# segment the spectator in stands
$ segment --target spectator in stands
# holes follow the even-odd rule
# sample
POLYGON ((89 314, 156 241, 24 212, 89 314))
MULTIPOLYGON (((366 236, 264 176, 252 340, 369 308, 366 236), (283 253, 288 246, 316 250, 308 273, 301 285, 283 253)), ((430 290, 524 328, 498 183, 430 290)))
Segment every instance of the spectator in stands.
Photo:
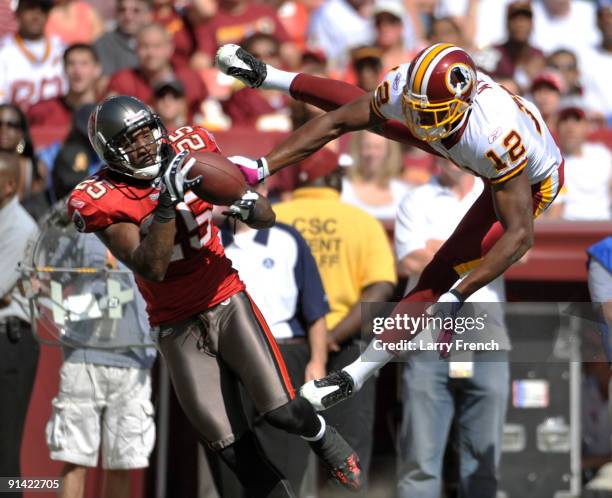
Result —
MULTIPOLYGON (((300 186, 294 193, 292 200, 274 205, 278 221, 289 224, 298 230, 306 240, 316 260, 331 310, 327 316, 329 360, 327 366, 328 371, 339 370, 358 357, 363 343, 360 338, 361 320, 361 301, 385 301, 391 297, 396 280, 393 256, 383 227, 377 220, 363 211, 340 200, 341 180, 337 155, 324 148, 303 161, 298 167, 300 186)), ((375 379, 371 378, 353 397, 325 411, 326 419, 332 424, 337 422, 339 431, 359 455, 363 478, 363 492, 367 494, 367 477, 371 460, 375 389, 375 379)))
MULTIPOLYGON (((588 280, 589 290, 592 302, 595 306, 595 311, 601 319, 604 339, 604 349, 608 352, 608 356, 612 368, 612 337, 610 334, 612 327, 612 257, 612 236, 608 236, 587 249, 589 258, 588 267, 589 271, 588 280)), ((610 414, 612 418, 612 398, 610 400, 610 414)), ((610 388, 612 389, 612 382, 610 388)), ((610 396, 612 397, 612 390, 610 396)))
POLYGON ((174 51, 172 57, 172 63, 175 68, 188 66, 192 55, 195 51, 195 40, 191 25, 183 13, 176 8, 176 0, 152 0, 153 8, 153 20, 158 23, 164 26, 173 39, 174 51))
POLYGON ((95 107, 93 103, 84 105, 74 113, 69 134, 63 142, 51 147, 46 151, 41 151, 41 158, 46 161, 51 171, 51 188, 49 194, 50 198, 53 203, 69 194, 73 188, 92 174, 101 166, 101 161, 93 149, 88 136, 88 126, 89 116, 95 107))
MULTIPOLYGON (((260 131, 290 131, 291 123, 287 97, 282 92, 275 90, 262 90, 245 87, 238 87, 237 91, 234 91, 228 100, 222 103, 223 110, 232 121, 232 126, 242 126, 253 127, 260 131)), ((267 64, 277 67, 281 64, 280 55, 280 43, 273 35, 258 33, 249 37, 241 44, 243 48, 267 64)))
MULTIPOLYGON (((600 320, 600 327, 602 332, 603 344, 603 348, 607 354, 609 365, 609 372, 612 372, 612 256, 612 236, 608 236, 590 247, 587 252, 589 257, 588 262, 588 281, 589 291, 595 312, 600 320)), ((608 383, 608 407, 609 419, 612 420, 612 376, 608 383)))
MULTIPOLYGON (((293 387, 302 386, 304 382, 325 376, 327 357, 327 329, 324 318, 330 310, 315 260, 305 240, 294 228, 279 222, 269 229, 257 231, 240 222, 236 222, 235 232, 232 223, 227 223, 221 233, 224 248, 234 267, 239 271, 248 291, 264 316, 283 356, 293 387)), ((291 483, 293 489, 299 490, 307 467, 309 448, 302 440, 272 427, 262 419, 255 421, 255 430, 265 452, 291 483)), ((257 193, 267 195, 267 188, 263 184, 257 187, 257 193)), ((256 417, 256 409, 251 402, 249 409, 251 416, 256 417)))
POLYGON ((97 83, 101 75, 101 69, 96 52, 91 45, 78 43, 68 47, 63 55, 64 70, 68 81, 68 90, 66 94, 41 101, 31 107, 27 113, 29 123, 32 128, 39 127, 62 129, 67 133, 72 122, 74 112, 83 105, 96 103, 97 99, 96 93, 97 83))
POLYGON ((180 127, 188 124, 188 107, 185 95, 184 87, 180 81, 174 80, 160 83, 154 87, 152 108, 160 115, 163 122, 169 131, 173 131, 180 127))
POLYGON ((533 78, 539 74, 544 67, 545 62, 543 53, 528 42, 533 29, 533 13, 530 1, 515 1, 507 5, 507 40, 503 43, 481 52, 478 57, 478 64, 491 74, 495 79, 505 78, 514 79, 523 90, 528 88, 533 78))
POLYGON ((463 36, 473 45, 480 47, 486 47, 503 42, 506 24, 506 6, 514 0, 438 0, 434 2, 433 16, 438 18, 443 17, 451 17, 456 24, 463 27, 463 36))
MULTIPOLYGON (((271 198, 290 199, 293 192, 298 185, 298 173, 297 168, 286 168, 269 178, 266 182, 271 198)), ((308 49, 303 53, 302 58, 301 71, 316 76, 327 77, 327 59, 323 51, 316 49, 308 49)), ((290 117, 293 131, 314 117, 319 115, 324 112, 313 105, 309 104, 293 99, 289 99, 290 117)))
MULTIPOLYGON (((64 290, 66 300, 71 294, 95 295, 98 303, 113 299, 104 269, 125 271, 112 277, 124 293, 126 288, 134 291, 132 297, 122 296, 120 318, 111 318, 104 311, 100 317, 89 316, 84 320, 68 322, 63 332, 64 344, 59 390, 52 403, 52 411, 46 427, 46 437, 51 459, 64 463, 60 474, 64 480, 58 498, 80 498, 84 496, 87 468, 95 468, 98 463, 98 452, 102 450, 101 467, 105 469, 102 496, 106 498, 127 498, 131 496, 130 469, 146 468, 155 440, 154 410, 151 401, 151 381, 150 370, 155 359, 155 349, 150 347, 149 328, 144 301, 136 288, 134 277, 124 265, 116 260, 97 237, 72 231, 65 231, 56 248, 49 249, 49 261, 53 267, 86 267, 100 270, 88 278, 75 281, 73 275, 66 273, 55 275, 54 280, 63 285, 72 285, 72 291, 64 290), (104 348, 96 347, 103 342, 104 348)), ((49 225, 61 229, 70 224, 66 211, 64 199, 54 209, 49 225)))
POLYGON ((532 39, 534 46, 548 53, 560 48, 567 48, 575 50, 591 47, 598 43, 600 38, 595 26, 595 9, 593 2, 582 0, 542 0, 533 4, 534 20, 534 30, 532 39))
POLYGON ((126 68, 136 68, 139 62, 136 53, 136 36, 140 30, 152 21, 152 10, 150 0, 117 0, 116 7, 116 13, 117 27, 113 30, 106 33, 97 39, 93 45, 101 62, 103 73, 107 78, 119 71, 126 68))
POLYGON ((565 160, 565 183, 561 197, 559 201, 563 208, 562 217, 569 220, 612 220, 612 155, 604 145, 587 142, 590 127, 582 107, 565 107, 559 112, 558 125, 558 141, 565 160))
POLYGON ((104 33, 104 23, 96 10, 90 3, 83 0, 56 0, 52 9, 51 9, 45 31, 48 36, 54 35, 60 38, 65 45, 69 45, 77 43, 92 43, 100 36, 104 33))
POLYGON ((304 50, 306 46, 307 33, 310 11, 319 6, 319 0, 313 2, 301 0, 297 1, 291 0, 266 0, 265 3, 273 7, 277 12, 278 17, 285 30, 288 34, 299 50, 304 50))
POLYGON ((610 91, 610 74, 612 74, 612 3, 608 0, 599 0, 597 12, 597 25, 602 37, 601 43, 579 53, 581 71, 583 75, 584 93, 585 103, 590 110, 596 110, 602 113, 606 118, 608 125, 612 127, 612 91, 610 91))
POLYGON ((383 52, 382 57, 383 72, 387 72, 394 67, 407 62, 411 60, 414 54, 413 51, 405 49, 404 28, 404 21, 407 15, 405 9, 401 0, 376 0, 374 5, 375 45, 383 52))
POLYGON ((374 41, 374 27, 371 17, 373 9, 373 0, 329 0, 311 14, 308 37, 309 45, 322 49, 327 57, 332 70, 343 72, 349 63, 348 54, 352 48, 371 45, 374 41))
POLYGON ((44 192, 47 182, 47 170, 44 164, 39 161, 34 149, 26 117, 19 107, 11 104, 0 104, 0 151, 16 155, 20 169, 17 192, 19 200, 36 219, 40 213, 38 209, 38 195, 44 192))
POLYGON ((141 29, 136 38, 137 43, 136 52, 138 59, 138 64, 136 68, 126 68, 113 75, 108 86, 108 94, 121 94, 134 96, 147 103, 151 104, 153 97, 153 86, 165 81, 180 80, 184 86, 190 117, 192 117, 199 112, 202 101, 207 97, 207 90, 202 81, 194 70, 188 67, 173 68, 171 61, 173 47, 171 36, 161 24, 153 23, 141 29))
POLYGON ((557 115, 561 102, 561 97, 565 94, 566 88, 565 83, 560 74, 553 70, 547 69, 534 78, 531 85, 531 99, 537 106, 549 129, 554 133, 556 126, 557 115))
MULTIPOLYGON (((20 275, 18 268, 29 240, 35 237, 38 231, 37 225, 19 203, 17 197, 17 190, 19 179, 19 165, 17 157, 13 154, 1 150, 0 155, 0 239, 2 243, 0 247, 0 407, 0 439, 2 446, 0 453, 0 474, 17 478, 21 475, 20 466, 20 448, 28 407, 37 369, 39 352, 38 342, 34 339, 30 324, 30 316, 26 301, 17 288, 20 275)), ((21 492, 9 492, 6 496, 13 498, 21 498, 21 492)), ((0 117, 0 123, 4 123, 4 118, 0 117)))
POLYGON ((565 82, 567 88, 566 93, 567 97, 579 96, 583 93, 577 58, 575 53, 567 49, 558 49, 549 55, 546 60, 546 65, 554 69, 559 72, 565 82))
POLYGON ((383 54, 379 48, 375 47, 359 47, 351 51, 351 67, 352 73, 348 74, 345 80, 350 82, 354 81, 356 85, 368 92, 375 90, 383 76, 382 72, 383 66, 382 58, 383 54))
MULTIPOLYGON (((398 494, 399 498, 439 498, 442 481, 443 460, 453 420, 459 432, 457 439, 460 463, 459 476, 459 497, 495 497, 509 384, 508 352, 510 345, 500 303, 505 301, 504 280, 499 277, 467 299, 476 305, 475 313, 487 317, 485 334, 467 330, 460 338, 473 344, 494 339, 499 346, 499 351, 469 353, 461 352, 449 362, 440 360, 437 352, 422 350, 408 356, 402 377, 403 413, 399 445, 399 471, 398 494)), ((407 291, 415 286, 421 273, 483 190, 483 181, 457 168, 450 161, 437 158, 441 173, 428 184, 414 189, 400 203, 395 226, 395 245, 400 275, 409 277, 407 291)), ((422 340, 435 343, 438 333, 426 332, 422 340)))
POLYGON ((428 38, 430 43, 450 43, 464 48, 469 51, 471 47, 463 35, 462 29, 452 17, 445 17, 443 18, 436 18, 432 20, 428 38))
POLYGON ((342 200, 363 210, 380 220, 393 221, 399 203, 409 190, 408 186, 398 178, 401 174, 402 167, 401 146, 373 133, 362 131, 351 136, 350 151, 353 163, 342 183, 342 200))
POLYGON ((17 24, 17 32, 6 36, 0 43, 0 103, 13 102, 24 110, 41 100, 64 94, 65 85, 61 57, 65 47, 58 38, 45 36, 44 31, 52 4, 52 0, 19 0, 16 12, 17 24))
POLYGON ((209 66, 212 64, 216 51, 220 46, 229 43, 239 44, 245 39, 256 33, 262 33, 274 36, 281 44, 280 52, 283 60, 293 66, 298 62, 299 52, 279 20, 276 11, 268 5, 244 0, 219 0, 217 13, 208 21, 194 28, 198 53, 198 68, 209 66))

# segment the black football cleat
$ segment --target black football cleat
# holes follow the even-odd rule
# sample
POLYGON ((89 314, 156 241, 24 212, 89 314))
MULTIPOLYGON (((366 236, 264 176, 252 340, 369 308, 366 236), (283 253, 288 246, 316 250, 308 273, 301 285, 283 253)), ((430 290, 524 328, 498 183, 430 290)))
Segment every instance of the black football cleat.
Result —
POLYGON ((351 376, 346 372, 341 370, 330 373, 322 379, 310 381, 303 385, 300 389, 300 395, 309 401, 317 411, 325 410, 338 403, 350 397, 354 391, 354 382, 351 376))
POLYGON ((224 73, 238 79, 246 85, 252 88, 259 88, 264 81, 267 75, 267 65, 237 45, 231 44, 227 44, 220 47, 217 51, 215 59, 215 65, 224 73))
POLYGON ((334 427, 328 425, 321 440, 309 443, 315 453, 321 460, 331 476, 335 481, 348 490, 356 492, 360 490, 361 486, 361 470, 359 464, 359 458, 355 452, 334 427))

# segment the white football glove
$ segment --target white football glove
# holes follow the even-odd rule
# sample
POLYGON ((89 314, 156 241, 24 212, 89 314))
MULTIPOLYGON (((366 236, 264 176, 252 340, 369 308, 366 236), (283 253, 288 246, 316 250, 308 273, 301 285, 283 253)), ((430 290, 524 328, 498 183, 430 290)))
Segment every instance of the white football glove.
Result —
POLYGON ((176 211, 175 206, 183 200, 185 191, 193 187, 201 182, 201 175, 191 181, 186 178, 189 172, 195 163, 195 158, 189 159, 185 165, 182 164, 189 152, 183 151, 175 156, 168 165, 161 178, 161 191, 155 213, 155 217, 158 222, 165 223, 173 220, 176 216, 176 211))
POLYGON ((191 158, 183 165, 185 159, 189 151, 182 151, 173 158, 163 174, 162 181, 166 188, 166 192, 170 197, 171 201, 175 204, 182 202, 185 192, 197 185, 201 182, 201 175, 191 180, 187 179, 189 172, 196 162, 195 158, 191 158))

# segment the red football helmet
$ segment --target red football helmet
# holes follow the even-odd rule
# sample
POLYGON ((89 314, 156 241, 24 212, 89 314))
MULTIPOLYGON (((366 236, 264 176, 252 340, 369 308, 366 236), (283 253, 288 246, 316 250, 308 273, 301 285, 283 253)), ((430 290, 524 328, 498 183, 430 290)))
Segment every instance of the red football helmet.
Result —
POLYGON ((446 43, 438 43, 424 49, 414 58, 409 67, 403 93, 403 111, 407 126, 417 138, 426 141, 435 141, 449 136, 460 126, 475 96, 477 84, 476 67, 473 61, 466 51, 454 45, 446 43))

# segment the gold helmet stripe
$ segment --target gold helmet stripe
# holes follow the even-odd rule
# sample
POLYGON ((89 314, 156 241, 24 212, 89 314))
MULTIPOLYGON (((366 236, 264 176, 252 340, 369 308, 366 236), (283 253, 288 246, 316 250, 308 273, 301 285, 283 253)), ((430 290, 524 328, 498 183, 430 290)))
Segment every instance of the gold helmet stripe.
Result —
POLYGON ((427 53, 426 53, 419 64, 418 61, 414 71, 415 74, 413 83, 411 86, 413 94, 420 94, 420 90, 426 71, 430 64, 437 55, 444 50, 450 47, 454 47, 454 45, 447 43, 443 43, 432 46, 427 53))
MULTIPOLYGON (((419 94, 427 94, 428 87, 430 78, 438 63, 447 55, 453 52, 459 51, 463 50, 460 48, 455 46, 451 46, 443 50, 434 58, 425 72, 419 94)), ((455 93, 454 89, 449 89, 452 95, 455 93)), ((447 79, 448 75, 444 77, 447 79)))

